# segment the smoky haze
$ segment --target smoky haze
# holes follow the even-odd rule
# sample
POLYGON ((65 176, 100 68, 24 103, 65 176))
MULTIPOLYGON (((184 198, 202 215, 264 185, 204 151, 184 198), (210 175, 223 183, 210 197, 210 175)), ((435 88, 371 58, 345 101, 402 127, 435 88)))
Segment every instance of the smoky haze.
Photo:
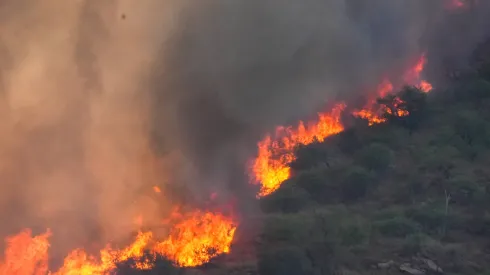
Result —
POLYGON ((134 220, 141 214, 145 220, 158 220, 156 216, 167 208, 165 199, 153 197, 150 189, 165 178, 162 160, 157 160, 149 147, 149 106, 147 101, 148 87, 145 83, 155 53, 167 33, 169 14, 175 11, 173 5, 159 1, 136 2, 132 1, 67 1, 55 0, 39 1, 14 0, 0 2, 0 181, 0 217, 2 224, 0 235, 12 234, 24 227, 31 227, 37 232, 50 228, 53 234, 51 251, 56 255, 64 255, 66 250, 93 243, 103 245, 110 240, 125 238, 136 228, 134 220), (122 15, 129 11, 131 15, 123 21, 122 15))
MULTIPOLYGON (((3 222, 0 234, 10 234, 26 226, 43 231, 47 226, 53 230, 53 249, 64 250, 94 242, 99 243, 123 238, 136 229, 134 218, 139 215, 151 223, 175 201, 182 197, 194 205, 206 200, 211 192, 218 192, 218 199, 238 198, 242 207, 249 206, 248 199, 253 198, 253 191, 249 188, 245 165, 255 152, 256 141, 275 126, 306 117, 339 99, 352 99, 376 84, 387 74, 398 74, 416 56, 434 42, 421 39, 444 21, 445 1, 369 0, 319 0, 297 1, 283 0, 239 1, 217 0, 193 1, 189 0, 145 1, 117 0, 98 1, 24 0, 8 0, 0 2, 0 217, 3 222), (151 193, 152 186, 166 184, 185 186, 171 196, 158 197, 151 193)), ((471 27, 477 31, 470 43, 477 43, 483 21, 471 27)))
POLYGON ((164 152, 178 147, 199 175, 199 180, 187 180, 200 187, 199 192, 209 187, 223 190, 238 189, 240 194, 247 194, 240 187, 246 186, 247 177, 243 171, 244 164, 256 150, 255 144, 265 133, 273 131, 275 126, 294 124, 300 118, 308 118, 337 100, 352 100, 375 87, 385 77, 401 77, 406 69, 419 59, 421 53, 427 52, 429 60, 434 60, 433 70, 440 70, 442 64, 438 51, 445 38, 454 41, 450 50, 444 51, 444 55, 464 59, 486 31, 485 18, 490 10, 486 3, 477 14, 468 15, 464 7, 461 21, 470 21, 467 30, 459 30, 453 38, 453 31, 444 24, 455 19, 447 14, 455 13, 453 0, 436 1, 378 0, 369 1, 347 0, 320 0, 298 1, 271 0, 259 1, 231 1, 210 0, 206 1, 186 1, 186 7, 177 19, 171 37, 161 51, 155 65, 152 89, 152 119, 154 143, 159 151, 164 152), (458 42, 458 35, 467 38, 458 42), (166 135, 170 129, 173 135, 166 135))

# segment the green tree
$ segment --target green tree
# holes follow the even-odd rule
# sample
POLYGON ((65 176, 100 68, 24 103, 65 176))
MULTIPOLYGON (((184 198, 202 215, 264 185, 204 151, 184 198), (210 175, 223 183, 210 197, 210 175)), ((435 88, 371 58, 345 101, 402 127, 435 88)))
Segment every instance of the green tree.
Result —
POLYGON ((387 147, 381 144, 373 143, 368 146, 362 150, 358 158, 358 163, 364 167, 372 171, 378 172, 382 172, 386 170, 392 163, 394 159, 394 155, 392 151, 387 147))
POLYGON ((296 150, 296 159, 289 164, 292 170, 299 171, 308 170, 315 167, 315 166, 322 165, 329 167, 328 156, 327 147, 326 149, 325 143, 315 142, 308 145, 300 145, 296 150))
POLYGON ((320 167, 314 168, 310 170, 299 173, 294 179, 297 185, 307 191, 310 195, 313 200, 319 203, 331 203, 337 201, 339 192, 338 182, 335 181, 338 171, 335 169, 330 169, 326 167, 320 167))

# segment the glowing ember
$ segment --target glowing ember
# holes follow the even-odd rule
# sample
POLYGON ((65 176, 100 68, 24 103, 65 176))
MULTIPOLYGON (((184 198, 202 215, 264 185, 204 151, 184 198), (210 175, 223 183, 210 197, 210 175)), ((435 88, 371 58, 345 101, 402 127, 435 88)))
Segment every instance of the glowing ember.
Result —
POLYGON ((157 186, 154 186, 153 189, 155 193, 161 193, 161 189, 157 186))
POLYGON ((101 250, 98 257, 94 257, 79 249, 72 251, 64 260, 63 266, 54 272, 48 272, 48 264, 49 232, 32 238, 30 230, 26 230, 14 236, 6 238, 7 245, 4 256, 4 260, 0 263, 0 274, 5 275, 101 275, 109 274, 116 267, 117 263, 123 262, 131 258, 136 260, 133 268, 145 270, 153 268, 154 263, 147 260, 138 260, 143 256, 145 251, 166 256, 180 266, 196 266, 207 262, 217 255, 229 252, 236 228, 233 220, 221 214, 216 214, 209 212, 196 211, 188 214, 173 214, 171 219, 176 222, 168 238, 162 241, 154 240, 152 232, 139 233, 133 242, 123 249, 113 249, 109 246, 101 250))
POLYGON ((420 89, 424 92, 429 92, 433 89, 432 84, 428 83, 430 82, 425 81, 421 81, 420 85, 420 89))
MULTIPOLYGON (((307 123, 308 127, 301 121, 296 129, 289 127, 278 127, 275 136, 268 135, 263 140, 258 143, 258 155, 253 162, 250 176, 253 184, 260 184, 261 188, 258 194, 259 198, 270 194, 275 191, 280 187, 281 183, 290 177, 290 170, 289 163, 295 159, 294 150, 299 144, 306 145, 311 143, 316 140, 322 141, 329 136, 336 134, 344 130, 340 118, 342 111, 346 108, 345 104, 342 103, 337 105, 328 113, 318 114, 319 118, 317 122, 313 122, 307 123)), ((381 107, 376 104, 376 98, 380 97, 384 97, 393 92, 394 85, 388 78, 382 81, 372 99, 368 100, 366 105, 360 110, 355 110, 351 115, 368 121, 369 126, 387 121, 382 115, 383 113, 394 114, 400 117, 407 116, 409 112, 398 108, 403 102, 395 96, 393 104, 393 110, 386 107, 381 107)), ((421 55, 412 67, 411 65, 404 75, 405 84, 416 85, 424 92, 428 92, 432 89, 432 85, 426 81, 421 80, 420 76, 427 61, 425 55, 421 55)))

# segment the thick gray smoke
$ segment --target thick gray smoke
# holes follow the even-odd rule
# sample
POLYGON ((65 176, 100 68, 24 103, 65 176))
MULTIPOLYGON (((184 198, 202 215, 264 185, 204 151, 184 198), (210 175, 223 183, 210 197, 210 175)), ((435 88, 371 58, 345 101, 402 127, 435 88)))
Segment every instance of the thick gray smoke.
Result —
MULTIPOLYGON (((62 1, 7 0, 0 3, 0 219, 4 222, 0 234, 12 233, 23 227, 52 228, 55 247, 66 249, 95 241, 101 242, 122 238, 135 229, 134 218, 143 214, 143 221, 154 222, 172 198, 167 195, 151 194, 153 185, 171 184, 190 188, 190 202, 195 203, 208 198, 211 192, 219 192, 219 197, 254 197, 247 182, 245 162, 254 156, 256 141, 275 126, 306 117, 337 100, 354 98, 375 85, 386 75, 402 73, 408 62, 435 43, 431 38, 444 23, 447 1, 413 0, 235 0, 150 0, 146 1, 116 0, 99 1, 95 0, 62 1)), ((490 10, 486 3, 483 8, 470 18, 473 22, 464 51, 457 42, 445 55, 463 55, 483 37, 484 14, 490 10)), ((429 48, 429 60, 437 60, 438 48, 429 48)), ((440 36, 451 37, 450 31, 440 36)))
MULTIPOLYGON (((191 180, 204 188, 224 185, 243 186, 247 180, 242 168, 255 144, 265 132, 273 131, 274 126, 287 124, 312 115, 337 100, 350 100, 370 90, 386 76, 401 76, 408 66, 429 50, 429 57, 439 67, 438 48, 445 48, 434 37, 450 38, 455 41, 459 37, 452 37, 451 29, 441 35, 440 31, 453 11, 454 1, 398 0, 319 0, 297 1, 272 0, 258 1, 191 1, 178 19, 173 33, 158 59, 154 78, 152 118, 156 141, 164 152, 170 148, 179 148, 198 171, 200 181, 191 180)), ((471 21, 471 33, 465 33, 468 39, 443 52, 463 58, 482 36, 489 8, 485 6, 474 18, 466 16, 465 20, 471 21)))

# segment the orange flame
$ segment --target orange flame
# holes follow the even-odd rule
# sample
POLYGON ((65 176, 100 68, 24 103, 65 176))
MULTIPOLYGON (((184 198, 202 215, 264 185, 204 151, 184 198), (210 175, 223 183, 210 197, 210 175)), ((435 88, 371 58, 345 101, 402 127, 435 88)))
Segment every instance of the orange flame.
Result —
POLYGON ((41 235, 33 237, 30 230, 25 230, 14 236, 5 238, 7 246, 5 250, 4 259, 0 264, 0 274, 5 275, 45 275, 48 270, 48 253, 49 243, 48 239, 50 235, 49 231, 41 235))
POLYGON ((258 156, 253 164, 252 170, 255 184, 261 182, 261 189, 258 195, 260 197, 270 194, 279 188, 280 184, 290 176, 290 172, 289 163, 295 159, 294 150, 297 145, 302 144, 310 144, 316 140, 321 141, 330 136, 338 133, 344 130, 340 117, 342 112, 347 105, 340 103, 335 106, 329 113, 322 113, 318 114, 318 121, 315 123, 308 123, 307 127, 301 120, 296 130, 291 127, 286 128, 282 127, 278 127, 274 137, 279 140, 273 141, 271 136, 268 136, 258 144, 258 156))
MULTIPOLYGON (((305 123, 301 121, 296 129, 289 127, 278 127, 274 136, 268 135, 258 143, 258 155, 253 161, 250 175, 252 183, 260 185, 260 190, 257 196, 261 197, 269 195, 278 189, 282 183, 290 177, 290 170, 289 163, 295 159, 294 150, 298 145, 308 145, 316 140, 321 141, 330 136, 343 131, 344 127, 341 122, 340 117, 346 106, 343 102, 333 108, 330 112, 318 114, 318 121, 307 123, 308 127, 305 127, 305 123)), ((418 85, 422 91, 428 92, 432 89, 432 85, 426 81, 419 79, 421 74, 427 61, 424 53, 417 61, 404 75, 405 84, 418 85)), ((370 126, 376 124, 382 123, 387 120, 380 115, 384 112, 390 113, 394 111, 387 109, 376 109, 376 100, 372 99, 367 102, 365 107, 360 110, 355 110, 352 114, 356 117, 367 120, 370 126)), ((394 86, 390 80, 386 79, 381 82, 376 92, 376 97, 383 97, 393 92, 394 86)), ((408 115, 408 111, 396 108, 403 102, 398 98, 395 98, 395 109, 396 115, 400 117, 408 115)))
POLYGON ((145 270, 153 268, 154 263, 147 260, 138 260, 143 256, 145 251, 165 256, 180 266, 197 266, 205 263, 217 255, 230 252, 230 248, 236 228, 235 224, 232 219, 220 214, 209 212, 196 211, 188 214, 173 213, 172 218, 176 222, 168 238, 160 242, 154 239, 152 232, 140 232, 132 243, 123 249, 113 249, 108 246, 100 251, 99 258, 89 255, 81 249, 73 250, 64 260, 63 266, 55 272, 48 272, 48 253, 50 232, 32 238, 30 230, 25 230, 14 236, 6 238, 7 247, 4 255, 4 259, 0 264, 0 275, 103 275, 108 274, 115 268, 116 264, 132 258, 137 259, 134 268, 145 270))
POLYGON ((220 254, 225 254, 230 252, 230 246, 234 236, 236 228, 232 220, 220 214, 204 213, 196 211, 187 215, 185 219, 175 225, 172 230, 168 239, 156 244, 153 250, 158 253, 163 255, 175 262, 180 266, 185 267, 196 266, 201 265, 207 262, 212 258, 220 254))

